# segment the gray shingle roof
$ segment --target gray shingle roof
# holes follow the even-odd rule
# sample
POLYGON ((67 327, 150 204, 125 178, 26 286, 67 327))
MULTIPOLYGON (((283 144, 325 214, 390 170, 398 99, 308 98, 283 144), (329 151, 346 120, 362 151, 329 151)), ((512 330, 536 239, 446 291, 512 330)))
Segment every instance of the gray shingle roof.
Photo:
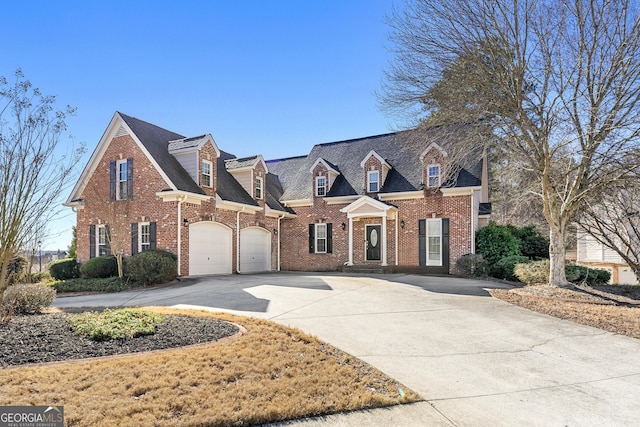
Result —
POLYGON ((217 178, 216 193, 224 200, 248 205, 259 206, 255 199, 250 195, 245 190, 228 171, 225 167, 226 162, 235 158, 235 156, 227 152, 221 151, 220 156, 217 160, 217 178))
POLYGON ((168 146, 169 151, 179 150, 187 148, 196 147, 207 138, 206 134, 198 136, 187 138, 178 139, 178 140, 169 141, 168 146))
POLYGON ((241 158, 232 158, 225 161, 225 165, 227 170, 241 169, 247 167, 253 167, 256 163, 258 159, 258 155, 249 157, 241 158))

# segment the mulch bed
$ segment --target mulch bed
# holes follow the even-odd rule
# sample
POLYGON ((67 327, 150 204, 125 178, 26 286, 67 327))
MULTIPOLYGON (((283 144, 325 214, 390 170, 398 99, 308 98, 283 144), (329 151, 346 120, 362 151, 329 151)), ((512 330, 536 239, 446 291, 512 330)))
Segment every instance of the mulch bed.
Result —
POLYGON ((209 318, 182 316, 166 316, 165 321, 158 326, 155 334, 120 340, 95 341, 74 333, 66 320, 68 314, 60 313, 50 313, 46 314, 15 316, 8 324, 0 325, 0 368, 31 363, 38 363, 90 358, 173 348, 215 341, 235 334, 239 330, 237 326, 227 322, 209 318))

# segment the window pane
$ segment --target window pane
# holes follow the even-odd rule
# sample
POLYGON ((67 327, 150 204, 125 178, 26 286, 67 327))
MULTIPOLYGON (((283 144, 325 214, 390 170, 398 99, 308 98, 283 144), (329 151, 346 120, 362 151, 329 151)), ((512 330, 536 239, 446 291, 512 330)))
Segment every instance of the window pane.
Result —
POLYGON ((324 196, 326 192, 326 179, 323 177, 318 177, 316 183, 316 195, 320 196, 324 196))
POLYGON ((326 246, 327 228, 326 224, 316 224, 316 253, 326 253, 326 246))
POLYGON ((431 236, 439 236, 440 234, 440 227, 441 223, 440 219, 435 221, 428 221, 428 235, 431 236))
POLYGON ((368 175, 369 187, 368 191, 371 192, 377 192, 379 189, 379 173, 376 171, 372 172, 369 172, 368 175))

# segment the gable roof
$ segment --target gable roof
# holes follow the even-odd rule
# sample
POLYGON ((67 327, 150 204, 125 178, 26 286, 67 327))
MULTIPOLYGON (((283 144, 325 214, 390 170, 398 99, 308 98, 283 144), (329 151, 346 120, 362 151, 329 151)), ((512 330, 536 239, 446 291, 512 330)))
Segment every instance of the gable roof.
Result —
POLYGON ((260 206, 253 198, 231 174, 225 167, 226 162, 235 159, 235 156, 227 152, 221 150, 220 155, 217 160, 217 172, 216 176, 217 180, 216 191, 217 195, 226 201, 255 206, 260 206))

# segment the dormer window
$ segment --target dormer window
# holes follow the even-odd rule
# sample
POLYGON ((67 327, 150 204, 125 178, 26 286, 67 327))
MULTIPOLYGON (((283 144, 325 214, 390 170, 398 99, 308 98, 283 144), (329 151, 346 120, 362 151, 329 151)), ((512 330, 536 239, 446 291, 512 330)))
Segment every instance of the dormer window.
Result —
POLYGON ((439 187, 441 182, 440 175, 440 165, 429 165, 428 168, 428 175, 427 186, 430 188, 437 188, 439 187))
POLYGON ((378 192, 380 187, 380 176, 379 171, 369 171, 367 175, 367 191, 371 193, 378 192))
POLYGON ((212 187, 212 162, 205 160, 203 160, 201 166, 201 185, 205 187, 212 187))
POLYGON ((318 176, 317 178, 316 176, 316 196, 317 196, 321 197, 326 195, 326 188, 327 186, 326 177, 322 176, 318 176))
POLYGON ((258 199, 262 199, 263 197, 263 178, 261 177, 256 177, 255 184, 255 198, 258 199))

